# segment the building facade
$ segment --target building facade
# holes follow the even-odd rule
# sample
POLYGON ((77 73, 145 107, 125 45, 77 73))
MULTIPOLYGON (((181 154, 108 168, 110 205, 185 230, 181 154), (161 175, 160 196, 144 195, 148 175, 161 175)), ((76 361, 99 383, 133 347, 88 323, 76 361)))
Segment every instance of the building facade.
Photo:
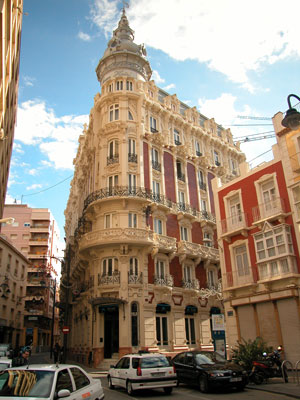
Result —
POLYGON ((253 340, 257 337, 261 337, 271 346, 283 345, 285 359, 294 362, 300 359, 300 312, 299 301, 300 273, 298 235, 298 226, 294 224, 294 215, 289 198, 285 171, 280 145, 273 146, 274 159, 251 170, 245 162, 240 167, 241 176, 230 183, 221 185, 217 178, 213 183, 213 189, 215 193, 217 226, 219 242, 227 336, 229 340, 229 347, 233 347, 241 340, 253 340))
POLYGON ((27 271, 29 263, 25 256, 14 247, 11 242, 6 239, 3 235, 0 235, 0 343, 11 343, 14 347, 24 345, 23 331, 24 323, 23 317, 24 309, 24 302, 26 291, 26 283, 27 271))
POLYGON ((0 0, 1 21, 0 38, 0 47, 1 65, 0 76, 1 80, 0 91, 0 218, 2 218, 3 210, 5 199, 13 141, 16 118, 17 108, 19 73, 20 45, 21 41, 21 31, 23 11, 23 0, 0 0))
POLYGON ((60 262, 57 258, 59 254, 58 246, 59 244, 59 229, 49 209, 40 208, 31 208, 26 205, 20 204, 11 204, 4 207, 4 217, 12 217, 16 220, 10 225, 3 224, 2 231, 20 252, 26 256, 30 263, 27 271, 25 304, 24 315, 24 326, 23 339, 26 344, 32 344, 34 348, 49 348, 51 341, 52 332, 57 333, 58 317, 57 312, 53 312, 54 298, 56 287, 55 279, 60 268, 60 262), (55 327, 51 326, 56 320, 55 327))
POLYGON ((222 313, 219 282, 220 274, 216 232, 215 209, 211 182, 215 175, 226 181, 239 174, 239 165, 245 157, 234 143, 230 132, 178 100, 177 95, 170 95, 157 87, 150 79, 152 72, 143 46, 134 43, 134 36, 124 11, 96 71, 102 91, 95 96, 89 122, 79 139, 79 148, 74 162, 75 170, 65 215, 66 219, 67 261, 61 280, 70 289, 61 294, 63 302, 69 303, 66 322, 70 327, 67 343, 73 355, 84 361, 91 357, 97 367, 106 359, 141 349, 173 353, 190 348, 213 348, 211 314, 222 313))

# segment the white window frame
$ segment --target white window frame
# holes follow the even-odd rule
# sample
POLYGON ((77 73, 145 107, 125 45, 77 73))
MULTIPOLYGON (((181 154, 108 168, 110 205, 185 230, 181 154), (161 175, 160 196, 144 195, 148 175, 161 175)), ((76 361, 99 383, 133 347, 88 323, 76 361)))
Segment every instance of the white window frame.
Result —
POLYGON ((111 189, 118 186, 119 176, 117 175, 110 175, 112 176, 108 176, 108 188, 111 189))
POLYGON ((167 274, 166 269, 166 262, 163 260, 159 258, 158 257, 155 261, 155 274, 158 278, 165 279, 167 274))
POLYGON ((158 132, 157 127, 158 126, 157 123, 157 119, 155 117, 151 116, 150 116, 150 128, 151 132, 158 132))
POLYGON ((182 241, 189 241, 189 230, 186 226, 180 225, 180 237, 182 241))
POLYGON ((129 80, 127 80, 126 83, 126 90, 129 91, 133 91, 133 82, 129 80))
POLYGON ((176 142, 180 142, 178 143, 182 144, 181 137, 181 135, 179 131, 178 131, 175 127, 173 131, 174 137, 174 143, 176 146, 176 142))
POLYGON ((113 227, 113 214, 111 213, 107 214, 104 214, 104 225, 105 229, 109 229, 113 227))
POLYGON ((114 257, 107 257, 102 260, 102 276, 112 276, 116 270, 117 272, 118 270, 118 259, 114 257))
POLYGON ((136 140, 131 138, 129 138, 128 143, 128 153, 134 155, 132 154, 136 154, 136 140))
POLYGON ((139 267, 138 258, 136 257, 130 257, 129 264, 129 274, 134 276, 138 276, 139 272, 139 267))
POLYGON ((115 139, 109 141, 108 146, 108 156, 109 158, 113 158, 117 156, 119 156, 119 141, 115 139))
POLYGON ((185 315, 185 327, 186 343, 189 345, 195 345, 196 343, 196 333, 195 324, 196 326, 195 317, 192 315, 185 315))
POLYGON ((156 217, 154 217, 153 220, 153 224, 154 232, 161 235, 163 234, 163 222, 160 218, 156 217))
POLYGON ((122 80, 118 80, 116 83, 116 91, 122 91, 123 89, 123 82, 122 80))
POLYGON ((128 185, 129 189, 134 189, 136 188, 136 184, 137 178, 135 174, 128 174, 128 185))

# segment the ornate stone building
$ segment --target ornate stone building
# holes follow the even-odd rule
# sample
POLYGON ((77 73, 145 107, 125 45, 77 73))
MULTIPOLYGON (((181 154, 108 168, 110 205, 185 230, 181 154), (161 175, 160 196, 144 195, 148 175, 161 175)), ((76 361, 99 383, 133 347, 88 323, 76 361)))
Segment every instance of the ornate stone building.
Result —
POLYGON ((245 158, 238 146, 234 144, 230 130, 225 130, 212 119, 208 119, 179 100, 176 95, 170 95, 157 87, 150 79, 152 72, 143 46, 134 43, 134 36, 124 12, 108 46, 96 69, 102 92, 96 95, 89 122, 79 139, 78 153, 74 161, 75 171, 65 215, 66 219, 67 262, 62 275, 62 287, 67 289, 60 297, 67 305, 65 324, 69 325, 68 346, 74 356, 84 362, 93 355, 94 366, 103 365, 103 359, 142 349, 173 353, 189 348, 212 348, 211 313, 223 312, 219 296, 220 292, 219 252, 217 247, 215 213, 211 181, 216 175, 226 182, 239 173, 239 165, 245 158))

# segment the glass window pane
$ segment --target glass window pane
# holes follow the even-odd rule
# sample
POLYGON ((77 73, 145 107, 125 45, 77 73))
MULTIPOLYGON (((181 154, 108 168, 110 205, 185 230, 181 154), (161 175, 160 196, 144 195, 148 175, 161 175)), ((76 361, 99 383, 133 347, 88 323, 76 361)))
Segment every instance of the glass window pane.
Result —
POLYGON ((162 329, 163 341, 163 345, 168 345, 168 336, 167 321, 167 317, 162 317, 162 329))

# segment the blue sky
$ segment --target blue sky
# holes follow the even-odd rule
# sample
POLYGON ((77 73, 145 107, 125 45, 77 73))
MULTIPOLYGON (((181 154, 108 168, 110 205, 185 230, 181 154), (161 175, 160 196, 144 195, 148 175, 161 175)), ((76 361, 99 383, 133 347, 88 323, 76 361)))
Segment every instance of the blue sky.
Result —
MULTIPOLYGON (((156 84, 192 107, 196 106, 201 113, 227 128, 230 127, 235 137, 273 131, 270 119, 254 119, 261 117, 271 118, 278 111, 286 112, 288 94, 293 93, 300 95, 300 27, 299 20, 300 0, 290 0, 287 6, 278 0, 131 0, 126 11, 131 28, 135 31, 135 43, 145 44, 156 84), (253 117, 248 119, 238 116, 253 117)), ((92 107, 94 97, 101 89, 94 71, 121 16, 122 0, 24 0, 24 13, 21 45, 19 103, 13 155, 11 163, 7 202, 22 202, 32 207, 45 207, 50 209, 59 225, 62 239, 64 235, 64 212, 68 197, 78 139, 92 107)), ((275 139, 242 143, 241 147, 252 166, 272 158, 271 147, 275 139)))

